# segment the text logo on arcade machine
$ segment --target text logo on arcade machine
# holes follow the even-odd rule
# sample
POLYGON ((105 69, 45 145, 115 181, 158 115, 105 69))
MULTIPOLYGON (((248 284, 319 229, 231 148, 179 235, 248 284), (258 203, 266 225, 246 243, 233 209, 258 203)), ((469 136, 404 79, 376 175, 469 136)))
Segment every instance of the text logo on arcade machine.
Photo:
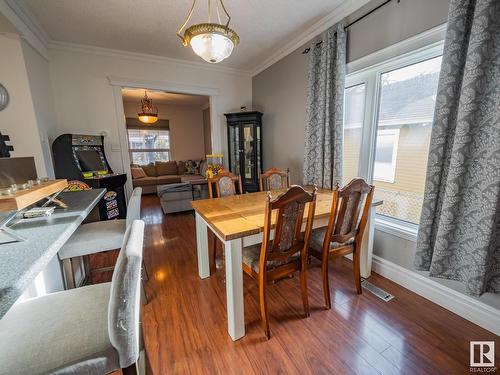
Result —
POLYGON ((106 192, 103 198, 106 202, 106 204, 107 218, 110 219, 119 216, 118 202, 116 201, 117 193, 114 191, 110 191, 106 192))

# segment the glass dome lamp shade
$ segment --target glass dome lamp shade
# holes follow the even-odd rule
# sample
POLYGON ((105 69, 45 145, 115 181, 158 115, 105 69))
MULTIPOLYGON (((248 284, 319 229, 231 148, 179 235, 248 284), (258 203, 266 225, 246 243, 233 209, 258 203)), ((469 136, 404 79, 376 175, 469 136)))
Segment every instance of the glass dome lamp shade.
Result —
POLYGON ((156 122, 157 122, 158 118, 157 115, 147 114, 143 113, 139 113, 138 117, 141 122, 148 124, 152 124, 156 122))
POLYGON ((184 46, 190 45, 195 53, 209 63, 217 63, 225 59, 230 56, 234 48, 239 42, 239 37, 236 32, 229 27, 230 17, 225 8, 221 0, 215 0, 217 12, 217 16, 220 23, 219 2, 228 19, 226 24, 216 23, 210 23, 210 0, 208 0, 208 23, 195 24, 186 29, 183 36, 181 34, 182 29, 186 26, 193 12, 197 0, 194 0, 190 11, 186 20, 177 33, 182 40, 184 46))
POLYGON ((152 99, 151 99, 147 96, 147 92, 145 90, 145 94, 144 99, 141 100, 141 110, 138 114, 138 117, 141 122, 148 124, 152 124, 158 121, 158 112, 157 107, 153 105, 152 99))

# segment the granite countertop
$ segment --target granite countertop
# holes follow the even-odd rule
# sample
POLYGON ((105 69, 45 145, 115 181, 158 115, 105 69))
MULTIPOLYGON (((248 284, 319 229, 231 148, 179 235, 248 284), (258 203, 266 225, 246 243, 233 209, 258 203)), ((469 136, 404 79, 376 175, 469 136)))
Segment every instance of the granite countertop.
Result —
POLYGON ((9 227, 19 235, 25 238, 25 241, 5 244, 0 244, 0 320, 40 272, 46 267, 49 262, 97 204, 106 191, 105 189, 92 189, 94 190, 61 193, 58 197, 68 205, 67 209, 57 208, 51 216, 42 218, 22 219, 9 227))

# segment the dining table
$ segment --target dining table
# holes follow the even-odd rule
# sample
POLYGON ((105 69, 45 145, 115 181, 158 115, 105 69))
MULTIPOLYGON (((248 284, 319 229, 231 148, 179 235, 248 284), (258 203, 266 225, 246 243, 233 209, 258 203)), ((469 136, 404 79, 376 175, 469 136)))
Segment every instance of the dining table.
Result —
MULTIPOLYGON (((224 245, 227 310, 227 327, 230 337, 235 341, 245 336, 243 285, 242 250, 246 246, 262 243, 263 237, 265 209, 268 192, 256 192, 211 199, 196 200, 191 203, 195 213, 198 272, 201 279, 209 278, 210 274, 208 239, 208 233, 209 229, 217 236, 224 245)), ((360 268, 362 277, 370 277, 374 227, 376 207, 382 204, 381 200, 373 198, 362 243, 360 256, 361 260, 360 268)), ((313 229, 327 226, 332 203, 333 190, 318 189, 314 216, 313 229)), ((285 190, 271 191, 273 199, 286 191, 285 190)), ((305 217, 308 211, 306 207, 304 213, 305 217)), ((305 190, 312 191, 312 187, 305 190)))

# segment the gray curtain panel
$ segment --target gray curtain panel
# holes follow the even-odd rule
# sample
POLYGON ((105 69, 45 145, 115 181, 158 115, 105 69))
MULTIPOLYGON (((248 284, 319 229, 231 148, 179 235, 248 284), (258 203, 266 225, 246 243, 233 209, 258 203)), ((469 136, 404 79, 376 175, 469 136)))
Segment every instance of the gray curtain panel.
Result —
POLYGON ((319 187, 331 189, 337 182, 342 183, 343 118, 343 108, 346 62, 346 34, 342 23, 329 29, 321 35, 322 44, 311 48, 309 65, 307 107, 306 115, 303 184, 308 185, 315 184, 319 187))
POLYGON ((500 0, 451 0, 443 59, 438 89, 428 164, 424 201, 418 236, 415 265, 418 270, 429 270, 431 276, 461 281, 466 285, 468 293, 476 296, 486 292, 500 292, 500 0))

